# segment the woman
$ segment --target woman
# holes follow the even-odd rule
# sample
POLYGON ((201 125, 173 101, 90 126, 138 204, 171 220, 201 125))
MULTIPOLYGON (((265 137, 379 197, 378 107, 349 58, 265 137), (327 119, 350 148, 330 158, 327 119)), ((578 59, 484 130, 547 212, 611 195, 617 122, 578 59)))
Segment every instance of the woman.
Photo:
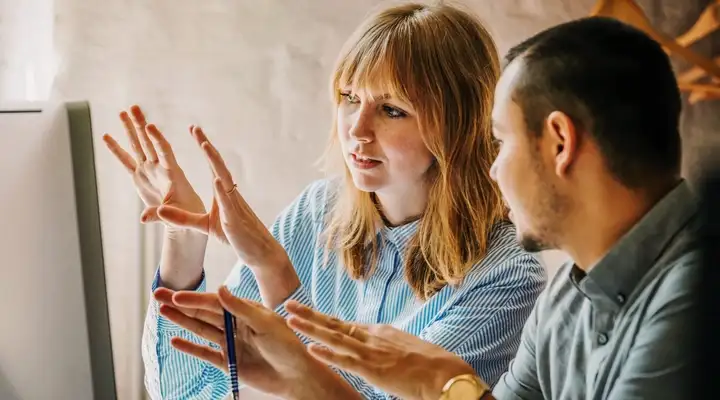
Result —
MULTIPOLYGON (((135 151, 134 160, 108 135, 105 142, 133 174, 141 196, 148 206, 142 220, 160 220, 168 225, 161 264, 154 283, 155 299, 150 303, 143 343, 147 387, 154 398, 218 398, 228 394, 228 379, 220 367, 191 357, 207 349, 208 335, 196 334, 172 323, 183 320, 178 310, 197 316, 197 310, 181 308, 176 290, 205 291, 202 262, 207 239, 196 232, 214 236, 232 245, 242 262, 225 282, 235 296, 258 301, 285 316, 284 302, 290 299, 337 318, 366 324, 389 324, 460 355, 489 383, 496 381, 517 350, 522 326, 545 282, 544 271, 534 257, 522 251, 516 243, 514 228, 504 220, 504 206, 498 189, 488 175, 495 152, 490 133, 491 98, 499 73, 497 53, 490 35, 473 17, 453 7, 409 4, 390 8, 366 20, 342 49, 331 84, 336 113, 327 159, 341 161, 341 179, 320 180, 311 184, 283 211, 268 232, 241 197, 218 153, 198 126, 190 129, 209 159, 215 174, 215 200, 209 214, 186 180, 161 133, 152 125, 147 125, 140 109, 132 108, 135 127, 126 112, 121 114, 135 151), (160 303, 168 305, 161 316, 160 303)), ((385 394, 357 377, 339 372, 365 398, 385 398, 385 394)), ((260 387, 269 392, 282 389, 270 384, 260 387)))

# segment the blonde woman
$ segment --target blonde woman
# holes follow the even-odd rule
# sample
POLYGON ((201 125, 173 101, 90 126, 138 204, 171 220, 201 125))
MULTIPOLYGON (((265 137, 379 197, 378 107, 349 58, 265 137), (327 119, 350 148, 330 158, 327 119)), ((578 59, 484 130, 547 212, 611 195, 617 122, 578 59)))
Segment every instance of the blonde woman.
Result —
MULTIPOLYGON (((205 291, 203 259, 207 234, 231 244, 242 261, 225 282, 235 296, 260 302, 285 317, 284 301, 292 300, 339 319, 370 324, 389 324, 459 355, 492 385, 506 368, 519 346, 521 329, 545 283, 545 272, 533 256, 519 248, 514 227, 504 219, 505 209, 497 185, 490 179, 489 170, 496 153, 491 136, 490 114, 494 88, 499 75, 499 62, 495 45, 485 28, 472 15, 451 6, 407 4, 380 11, 359 27, 342 50, 330 82, 336 112, 327 157, 335 177, 313 182, 282 212, 268 232, 242 198, 220 156, 199 127, 190 128, 195 139, 210 160, 215 174, 215 202, 208 213, 173 158, 172 149, 154 125, 147 125, 140 109, 121 114, 136 153, 134 159, 106 135, 108 145, 132 173, 148 208, 142 219, 163 221, 167 226, 163 256, 153 287, 155 298, 149 306, 143 343, 147 388, 153 398, 221 398, 229 393, 229 381, 221 363, 198 359, 192 356, 212 353, 220 326, 202 321, 202 312, 180 306, 177 300, 190 291, 205 291)), ((265 392, 284 395, 288 389, 280 375, 266 360, 239 371, 241 380, 265 392)), ((365 399, 389 396, 356 377, 339 372, 365 399)), ((297 371, 307 382, 316 373, 297 371)))

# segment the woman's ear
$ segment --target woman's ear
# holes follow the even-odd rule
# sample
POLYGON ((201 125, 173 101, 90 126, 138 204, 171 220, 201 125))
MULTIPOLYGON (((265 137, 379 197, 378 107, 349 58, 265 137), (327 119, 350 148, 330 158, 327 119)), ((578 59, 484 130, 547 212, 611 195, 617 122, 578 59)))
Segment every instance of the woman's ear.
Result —
POLYGON ((565 176, 569 168, 576 158, 578 142, 577 127, 571 118, 566 114, 560 111, 553 111, 547 116, 545 126, 549 140, 548 144, 551 148, 555 173, 560 177, 565 176))

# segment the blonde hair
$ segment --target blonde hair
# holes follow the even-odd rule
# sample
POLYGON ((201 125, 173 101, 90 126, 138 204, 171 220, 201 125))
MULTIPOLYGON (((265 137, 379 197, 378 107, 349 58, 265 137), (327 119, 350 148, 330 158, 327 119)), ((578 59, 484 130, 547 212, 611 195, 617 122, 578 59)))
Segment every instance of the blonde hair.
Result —
MULTIPOLYGON (((378 88, 412 105, 418 116, 421 136, 436 161, 428 172, 429 200, 417 230, 406 249, 404 270, 407 281, 419 298, 425 300, 446 285, 459 283, 470 269, 485 256, 492 226, 503 218, 504 208, 498 187, 490 178, 489 171, 496 152, 491 136, 490 118, 494 89, 499 76, 499 60, 494 42, 486 29, 469 13, 448 5, 426 5, 411 3, 390 8, 376 14, 359 27, 346 43, 337 62, 331 81, 332 98, 336 106, 341 102, 340 87, 348 83, 357 88, 378 88)), ((330 213, 326 231, 328 249, 334 248, 353 279, 364 279, 372 274, 378 255, 377 224, 381 222, 381 215, 372 193, 364 192, 354 186, 349 170, 345 167, 345 180, 330 213)), ((326 162, 340 154, 335 122, 326 154, 326 162)))

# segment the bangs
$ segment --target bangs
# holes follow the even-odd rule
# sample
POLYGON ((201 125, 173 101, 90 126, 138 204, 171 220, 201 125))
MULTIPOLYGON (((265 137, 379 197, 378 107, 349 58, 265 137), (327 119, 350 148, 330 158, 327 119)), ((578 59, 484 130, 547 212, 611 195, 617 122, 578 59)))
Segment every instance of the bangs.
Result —
POLYGON ((407 29, 399 29, 395 26, 377 26, 357 40, 340 61, 333 77, 333 85, 334 98, 339 101, 339 90, 349 85, 359 92, 361 91, 371 98, 380 98, 388 95, 399 100, 413 105, 416 99, 411 88, 417 87, 416 76, 412 67, 412 51, 408 44, 412 42, 410 35, 397 33, 407 33, 407 29))

